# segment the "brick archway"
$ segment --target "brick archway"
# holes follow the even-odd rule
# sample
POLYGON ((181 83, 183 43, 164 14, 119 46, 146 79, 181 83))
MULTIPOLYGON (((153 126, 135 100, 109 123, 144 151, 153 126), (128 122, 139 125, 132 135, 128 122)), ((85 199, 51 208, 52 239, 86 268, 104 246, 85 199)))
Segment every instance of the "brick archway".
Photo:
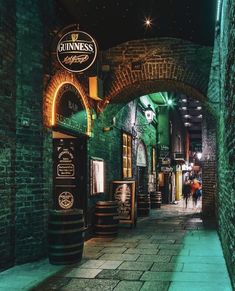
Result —
POLYGON ((149 93, 168 90, 181 92, 189 95, 205 103, 206 101, 212 55, 212 48, 196 45, 190 42, 179 39, 167 38, 150 39, 131 41, 127 42, 103 52, 102 55, 102 63, 110 65, 110 71, 106 77, 108 81, 105 84, 105 100, 99 105, 100 109, 104 108, 107 103, 112 102, 127 102, 136 97, 149 93))
POLYGON ((55 101, 57 97, 57 94, 62 85, 66 84, 67 83, 73 85, 79 93, 86 111, 87 117, 87 135, 90 136, 91 134, 91 114, 90 109, 91 107, 89 103, 88 98, 83 87, 78 81, 75 75, 75 74, 65 71, 59 71, 58 73, 54 75, 50 81, 50 82, 45 91, 44 97, 43 108, 43 113, 44 125, 47 127, 52 127, 54 123, 53 118, 54 120, 54 107, 55 101))
MULTIPOLYGON (((211 67, 212 53, 212 48, 193 44, 193 43, 179 39, 167 38, 157 38, 151 39, 130 41, 110 49, 102 53, 102 63, 109 65, 110 71, 105 75, 105 99, 97 106, 101 112, 108 103, 120 103, 124 104, 138 97, 151 93, 165 91, 181 92, 202 102, 207 116, 206 123, 215 118, 213 109, 211 105, 208 101, 207 94, 211 67)), ((214 158, 210 161, 206 160, 204 164, 204 180, 203 185, 204 189, 203 214, 207 216, 214 215, 216 186, 212 190, 211 185, 216 185, 216 164, 214 158)), ((208 124, 203 126, 203 138, 206 142, 213 139, 216 126, 216 122, 213 122, 208 131, 208 124)), ((208 146, 215 157, 215 144, 208 146)))

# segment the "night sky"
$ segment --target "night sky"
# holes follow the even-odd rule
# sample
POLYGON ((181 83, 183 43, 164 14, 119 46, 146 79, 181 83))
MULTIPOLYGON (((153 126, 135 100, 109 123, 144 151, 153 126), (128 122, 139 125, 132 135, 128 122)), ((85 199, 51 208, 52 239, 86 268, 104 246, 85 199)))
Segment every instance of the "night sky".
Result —
POLYGON ((214 29, 216 13, 216 0, 118 0, 57 0, 66 14, 68 24, 73 23, 80 23, 80 29, 90 33, 97 41, 101 49, 106 49, 128 40, 156 37, 174 37, 188 40, 201 45, 212 46, 214 37, 214 29), (149 17, 153 20, 153 24, 151 28, 144 27, 144 18, 149 17))

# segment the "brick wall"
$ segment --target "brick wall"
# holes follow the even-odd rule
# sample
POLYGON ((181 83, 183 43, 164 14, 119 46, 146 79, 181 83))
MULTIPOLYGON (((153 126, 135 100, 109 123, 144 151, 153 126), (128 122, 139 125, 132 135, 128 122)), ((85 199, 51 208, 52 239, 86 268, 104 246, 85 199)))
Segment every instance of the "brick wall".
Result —
MULTIPOLYGON (((104 111, 100 114, 95 122, 93 133, 93 137, 88 142, 88 153, 89 157, 96 157, 104 159, 105 163, 105 195, 101 195, 96 197, 89 197, 88 202, 89 224, 91 224, 93 216, 95 204, 97 200, 107 199, 111 199, 111 180, 123 180, 122 173, 122 131, 132 134, 132 125, 135 123, 139 125, 142 125, 146 123, 146 119, 140 112, 136 111, 137 99, 127 104, 111 104, 106 107, 104 111), (103 128, 111 128, 104 133, 103 128), (115 123, 112 121, 115 116, 115 123)), ((156 132, 154 127, 150 125, 147 129, 138 125, 135 129, 136 131, 136 138, 133 138, 132 149, 133 153, 132 157, 133 175, 133 179, 136 179, 136 157, 138 145, 141 139, 146 146, 147 152, 148 167, 151 168, 151 154, 152 146, 156 144, 156 132)))
POLYGON ((10 0, 8 1, 0 1, 0 31, 1 35, 0 42, 1 51, 0 56, 0 97, 1 101, 0 116, 0 128, 1 142, 0 161, 1 182, 0 227, 0 268, 5 268, 16 263, 22 263, 42 257, 47 253, 46 242, 47 217, 48 205, 52 197, 51 188, 51 154, 51 129, 43 129, 42 114, 43 90, 47 77, 43 73, 49 73, 49 48, 51 43, 54 18, 54 1, 28 1, 10 0))
POLYGON ((0 194, 1 198, 0 207, 0 269, 12 265, 14 260, 14 226, 15 210, 14 206, 15 198, 15 184, 14 180, 15 158, 15 76, 15 24, 15 5, 13 0, 6 1, 2 0, 0 3, 0 48, 0 100, 1 104, 0 109, 0 194))
POLYGON ((203 99, 203 95, 206 96, 211 62, 212 48, 199 46, 189 42, 178 39, 168 38, 151 39, 139 40, 127 42, 102 53, 102 59, 104 64, 109 64, 111 68, 111 72, 105 85, 106 99, 125 100, 143 95, 147 92, 157 92, 161 91, 180 92, 184 93, 199 99, 203 99), (136 62, 140 65, 139 69, 133 68, 136 62), (135 84, 135 86, 130 85, 135 84))
POLYGON ((38 258, 45 254, 46 249, 44 248, 46 239, 45 228, 45 221, 46 211, 44 204, 46 200, 43 189, 43 158, 42 153, 43 149, 42 130, 42 101, 43 79, 43 31, 40 1, 16 1, 16 43, 17 47, 16 54, 16 138, 16 219, 16 263, 20 263, 26 261, 38 258))
POLYGON ((235 36, 235 25, 234 21, 235 11, 234 2, 226 0, 223 3, 221 19, 217 26, 213 59, 209 90, 209 95, 214 105, 214 108, 217 114, 217 175, 217 184, 218 186, 216 200, 216 212, 218 223, 218 228, 227 264, 230 272, 233 285, 235 289, 235 200, 235 164, 234 160, 235 152, 235 124, 234 120, 235 104, 235 60, 234 46, 235 36))

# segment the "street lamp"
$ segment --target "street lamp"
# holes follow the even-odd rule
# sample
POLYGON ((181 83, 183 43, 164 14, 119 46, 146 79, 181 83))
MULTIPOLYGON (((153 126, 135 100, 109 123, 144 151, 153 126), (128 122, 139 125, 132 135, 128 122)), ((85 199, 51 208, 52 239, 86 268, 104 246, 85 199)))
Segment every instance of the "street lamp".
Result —
POLYGON ((155 115, 156 115, 153 109, 152 109, 150 104, 148 104, 148 106, 144 111, 146 119, 149 124, 152 123, 153 120, 155 115))

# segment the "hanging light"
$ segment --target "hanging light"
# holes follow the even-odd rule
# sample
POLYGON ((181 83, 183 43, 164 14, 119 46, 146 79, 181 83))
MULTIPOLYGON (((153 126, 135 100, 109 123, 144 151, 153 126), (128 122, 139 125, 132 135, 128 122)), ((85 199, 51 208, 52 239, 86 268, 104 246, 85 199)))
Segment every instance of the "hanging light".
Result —
POLYGON ((154 110, 151 108, 150 103, 148 106, 144 111, 147 122, 150 123, 153 121, 155 114, 154 110))
POLYGON ((196 154, 198 159, 201 160, 202 156, 202 153, 201 152, 197 152, 197 154, 196 154))

